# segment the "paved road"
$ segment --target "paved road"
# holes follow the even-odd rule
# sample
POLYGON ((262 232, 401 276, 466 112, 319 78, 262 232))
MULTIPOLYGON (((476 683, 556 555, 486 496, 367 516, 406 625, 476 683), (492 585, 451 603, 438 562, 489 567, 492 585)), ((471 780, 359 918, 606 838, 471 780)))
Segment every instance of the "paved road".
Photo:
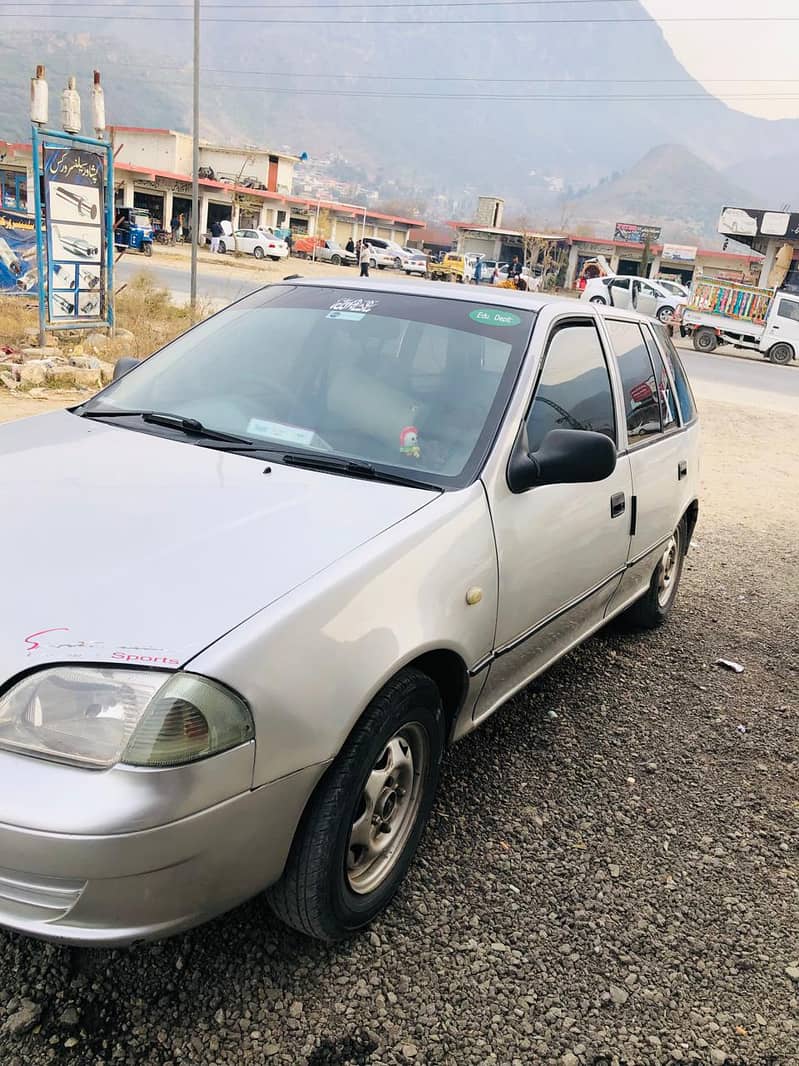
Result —
POLYGON ((777 366, 762 359, 743 357, 732 354, 704 354, 695 352, 693 348, 680 346, 680 354, 698 396, 729 402, 799 413, 799 365, 777 366))
MULTIPOLYGON (((126 257, 115 267, 115 276, 116 286, 129 281, 138 274, 147 273, 155 283, 167 289, 178 299, 187 298, 190 290, 190 280, 188 266, 168 264, 162 265, 154 261, 148 261, 141 257, 126 257)), ((198 275, 198 294, 200 298, 206 300, 231 302, 258 287, 258 281, 244 272, 231 268, 230 277, 217 271, 203 271, 201 263, 198 275)))

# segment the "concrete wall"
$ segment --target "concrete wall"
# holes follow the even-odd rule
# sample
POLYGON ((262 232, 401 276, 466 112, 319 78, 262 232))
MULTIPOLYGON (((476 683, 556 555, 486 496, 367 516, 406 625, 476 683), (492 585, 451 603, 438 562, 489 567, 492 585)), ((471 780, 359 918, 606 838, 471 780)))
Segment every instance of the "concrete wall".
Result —
POLYGON ((200 146, 200 165, 211 167, 217 177, 221 174, 234 178, 241 177, 241 179, 250 177, 265 185, 267 184, 268 156, 244 151, 226 151, 200 146))
POLYGON ((116 162, 174 173, 179 172, 176 147, 177 134, 162 134, 124 130, 114 131, 113 143, 116 153, 116 162))

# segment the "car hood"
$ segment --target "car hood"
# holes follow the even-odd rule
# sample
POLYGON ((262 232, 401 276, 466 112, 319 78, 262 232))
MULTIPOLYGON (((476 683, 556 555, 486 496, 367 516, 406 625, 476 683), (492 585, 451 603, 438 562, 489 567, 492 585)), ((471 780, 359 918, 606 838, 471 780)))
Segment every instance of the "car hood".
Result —
POLYGON ((436 492, 275 465, 268 474, 266 461, 222 452, 82 418, 62 411, 0 426, 0 486, 3 563, 0 621, 0 682, 44 662, 74 660, 172 666, 181 665, 238 624, 343 556, 438 497, 436 492))

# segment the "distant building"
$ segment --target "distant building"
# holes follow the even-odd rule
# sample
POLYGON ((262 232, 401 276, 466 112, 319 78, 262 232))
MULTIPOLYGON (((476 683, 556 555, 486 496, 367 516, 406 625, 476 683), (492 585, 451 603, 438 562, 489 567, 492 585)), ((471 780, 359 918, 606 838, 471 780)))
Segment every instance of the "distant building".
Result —
MULTIPOLYGON (((315 234, 344 243, 350 238, 377 237, 407 245, 413 233, 425 226, 423 221, 378 211, 365 202, 360 204, 343 203, 323 196, 305 197, 293 195, 294 173, 299 157, 252 146, 225 146, 203 141, 200 146, 199 217, 198 233, 206 234, 214 221, 229 220, 234 229, 250 227, 291 228, 295 234, 315 234)), ((114 169, 115 203, 147 210, 155 221, 168 228, 173 217, 183 214, 186 229, 191 231, 192 141, 187 134, 171 130, 116 126, 109 129, 116 155, 114 169)), ((0 206, 13 210, 32 210, 33 175, 31 145, 0 140, 0 206)))

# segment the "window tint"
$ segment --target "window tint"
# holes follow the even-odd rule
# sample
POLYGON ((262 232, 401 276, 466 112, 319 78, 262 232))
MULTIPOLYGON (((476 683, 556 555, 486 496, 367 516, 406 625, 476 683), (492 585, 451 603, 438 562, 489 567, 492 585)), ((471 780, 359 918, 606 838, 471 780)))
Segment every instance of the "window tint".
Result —
POLYGON ((673 343, 665 327, 657 323, 653 323, 653 328, 661 352, 671 373, 675 386, 679 407, 682 417, 683 424, 690 422, 695 418, 696 411, 693 395, 685 372, 673 343))
POLYGON ((652 362, 655 368, 655 373, 660 410, 661 423, 664 431, 677 428, 679 424, 676 399, 673 393, 671 382, 661 355, 648 328, 644 327, 643 332, 652 362))
POLYGON ((593 323, 574 324, 557 329, 550 341, 542 373, 527 421, 529 451, 536 451, 549 430, 560 428, 590 430, 603 433, 615 441, 615 424, 612 393, 609 376, 599 336, 593 323))
POLYGON ((606 324, 615 350, 621 374, 629 444, 633 445, 662 431, 654 370, 638 323, 613 320, 607 320, 606 324))
POLYGON ((779 317, 790 319, 794 321, 799 321, 799 303, 791 301, 782 298, 779 303, 777 313, 779 317))

